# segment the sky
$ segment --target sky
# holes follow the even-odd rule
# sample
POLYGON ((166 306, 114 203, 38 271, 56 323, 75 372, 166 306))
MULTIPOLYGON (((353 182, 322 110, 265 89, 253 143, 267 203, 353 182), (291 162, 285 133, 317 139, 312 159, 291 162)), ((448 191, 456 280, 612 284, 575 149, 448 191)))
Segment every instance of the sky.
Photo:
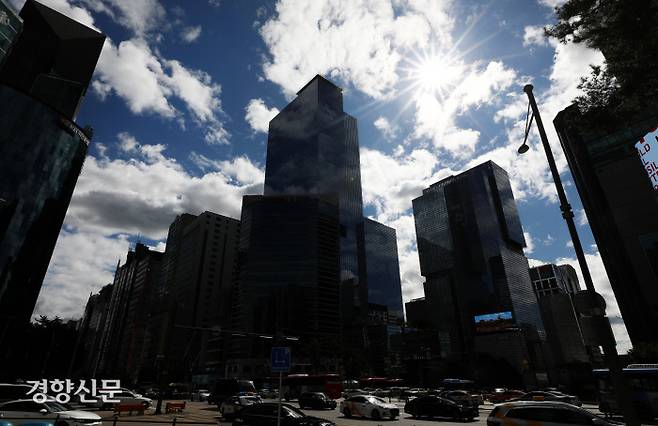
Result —
MULTIPOLYGON (((430 184, 491 159, 509 172, 527 243, 525 251, 531 265, 546 263, 571 264, 579 271, 536 128, 529 133, 530 151, 520 157, 516 151, 522 140, 528 103, 522 87, 531 82, 576 219, 596 288, 604 295, 620 352, 625 352, 631 345, 551 120, 577 96, 579 79, 604 60, 601 53, 578 44, 562 44, 544 37, 542 27, 555 21, 553 8, 562 0, 187 0, 42 0, 45 4, 108 35, 77 121, 81 126, 90 125, 96 130, 35 309, 35 315, 80 318, 89 294, 112 282, 117 262, 124 262, 128 249, 138 241, 164 251, 168 226, 178 214, 211 211, 239 219, 243 194, 262 194, 268 123, 312 77, 319 73, 343 88, 345 111, 357 119, 365 215, 397 229, 404 302, 423 295, 411 203, 430 184)), ((25 0, 10 0, 19 9, 25 0)))

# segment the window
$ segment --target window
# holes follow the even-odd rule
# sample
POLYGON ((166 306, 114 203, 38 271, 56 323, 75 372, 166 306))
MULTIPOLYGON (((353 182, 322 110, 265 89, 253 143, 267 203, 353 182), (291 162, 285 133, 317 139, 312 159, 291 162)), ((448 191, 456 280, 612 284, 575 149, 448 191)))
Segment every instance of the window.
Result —
POLYGON ((548 422, 552 421, 553 416, 552 413, 553 410, 548 408, 532 407, 525 408, 516 408, 512 409, 507 413, 506 417, 527 420, 543 421, 548 422))
POLYGON ((553 423, 565 424, 584 425, 591 424, 591 419, 592 417, 574 410, 564 409, 555 409, 553 415, 553 423))

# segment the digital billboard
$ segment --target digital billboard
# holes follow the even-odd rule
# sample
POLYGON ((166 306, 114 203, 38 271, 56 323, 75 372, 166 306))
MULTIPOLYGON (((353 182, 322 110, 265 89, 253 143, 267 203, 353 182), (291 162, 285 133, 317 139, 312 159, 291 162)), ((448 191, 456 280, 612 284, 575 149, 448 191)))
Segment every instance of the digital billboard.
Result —
POLYGON ((658 190, 658 127, 656 127, 639 140, 635 145, 636 149, 652 185, 654 190, 658 190))
POLYGON ((492 332, 504 330, 514 325, 512 311, 503 311, 501 312, 478 315, 474 316, 475 331, 479 333, 492 332))

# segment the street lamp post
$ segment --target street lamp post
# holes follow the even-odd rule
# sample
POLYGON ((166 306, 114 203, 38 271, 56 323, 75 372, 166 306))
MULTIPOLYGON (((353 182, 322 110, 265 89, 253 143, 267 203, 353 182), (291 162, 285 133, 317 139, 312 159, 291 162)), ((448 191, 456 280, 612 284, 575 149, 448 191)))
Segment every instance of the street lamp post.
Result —
POLYGON ((609 331, 599 332, 606 329, 610 330, 610 326, 604 310, 606 305, 601 302, 602 298, 595 290, 591 276, 574 221, 574 216, 571 206, 568 201, 561 180, 533 93, 533 86, 529 84, 524 86, 523 90, 527 94, 532 112, 530 120, 526 120, 525 136, 523 143, 518 149, 518 153, 522 154, 528 151, 527 139, 533 118, 536 119, 538 129, 558 195, 562 215, 566 222, 585 284, 587 290, 582 292, 583 300, 591 309, 589 313, 592 323, 596 326, 591 329, 595 335, 590 337, 597 341, 598 345, 602 346, 605 358, 608 365, 617 400, 618 406, 623 408, 623 413, 626 421, 629 426, 641 425, 637 418, 619 360, 613 334, 609 331))

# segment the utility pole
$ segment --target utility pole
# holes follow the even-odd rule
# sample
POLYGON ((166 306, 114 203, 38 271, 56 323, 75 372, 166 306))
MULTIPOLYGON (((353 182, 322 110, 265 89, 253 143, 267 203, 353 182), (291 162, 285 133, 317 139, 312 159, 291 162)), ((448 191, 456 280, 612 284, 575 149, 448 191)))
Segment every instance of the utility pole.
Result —
POLYGON ((524 86, 523 90, 527 94, 532 112, 530 120, 526 120, 525 138, 518 150, 519 154, 527 152, 529 148, 526 143, 533 117, 537 121, 537 126, 557 192, 563 217, 567 224, 573 245, 587 290, 578 293, 574 299, 579 302, 580 311, 587 314, 583 319, 588 327, 584 327, 589 335, 584 337, 591 343, 602 346, 606 363, 609 368, 612 384, 615 390, 618 407, 622 408, 626 423, 630 426, 639 426, 640 422, 637 417, 626 381, 619 360, 614 337, 608 319, 605 315, 605 302, 601 295, 596 292, 577 231, 574 221, 574 216, 571 206, 568 201, 562 183, 533 93, 533 86, 529 84, 524 86))

